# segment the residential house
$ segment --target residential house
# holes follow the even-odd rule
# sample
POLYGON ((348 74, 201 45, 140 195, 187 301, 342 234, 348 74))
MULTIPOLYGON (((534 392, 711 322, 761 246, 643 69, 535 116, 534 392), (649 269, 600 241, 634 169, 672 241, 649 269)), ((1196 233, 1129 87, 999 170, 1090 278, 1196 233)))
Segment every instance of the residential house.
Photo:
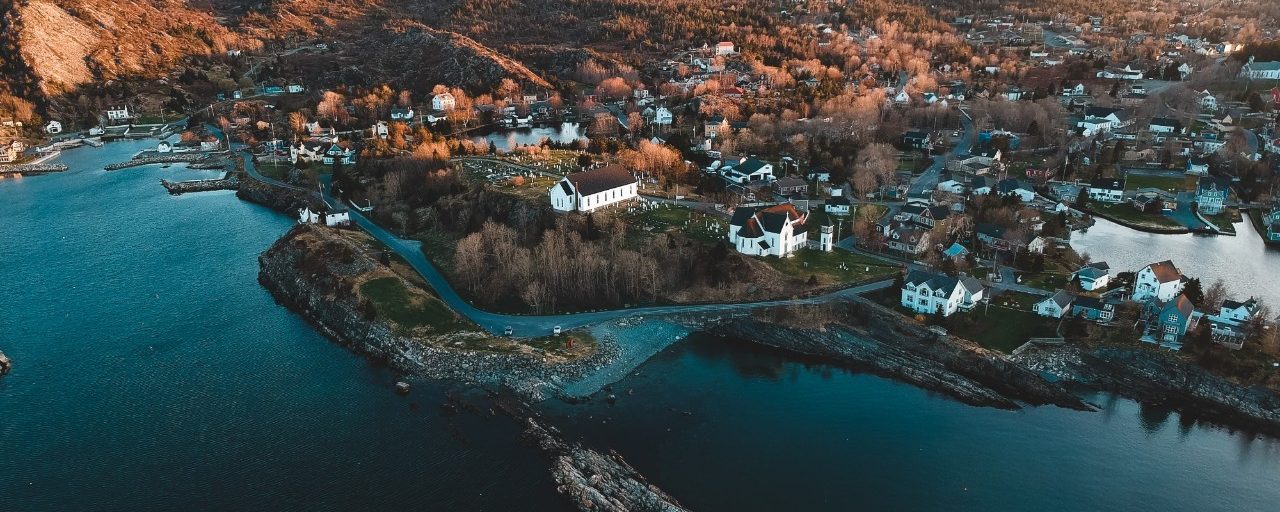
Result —
POLYGON ((107 125, 113 125, 126 124, 131 122, 133 118, 127 105, 109 106, 104 112, 107 125))
POLYGON ((0 163, 8 163, 16 161, 21 157, 21 153, 18 149, 20 142, 16 140, 12 141, 12 143, 0 145, 0 163))
POLYGON ((901 292, 901 305, 919 314, 935 314, 940 313, 946 317, 961 311, 968 311, 984 299, 985 291, 980 281, 970 277, 951 277, 941 274, 935 274, 913 269, 906 277, 901 292))
POLYGON ((442 94, 436 95, 432 98, 432 110, 443 112, 453 111, 456 107, 456 98, 450 93, 447 92, 442 94))
POLYGON ((974 228, 975 233, 979 241, 984 244, 994 246, 998 248, 1008 248, 1009 244, 1004 238, 1006 232, 1006 228, 988 223, 978 223, 974 228))
POLYGON ((45 127, 45 132, 48 134, 56 134, 60 133, 64 130, 60 121, 52 120, 47 123, 45 127))
POLYGON ((1187 280, 1170 260, 1149 264, 1136 274, 1131 299, 1136 302, 1146 302, 1152 299, 1158 299, 1162 301, 1169 301, 1180 295, 1187 280))
POLYGON ((1148 301, 1144 309, 1144 316, 1146 320, 1146 334, 1143 340, 1173 347, 1179 347, 1191 327, 1195 310, 1189 299, 1184 294, 1179 294, 1168 301, 1157 298, 1148 301))
POLYGON ((1185 173, 1191 175, 1206 176, 1209 172, 1209 163, 1206 158, 1197 156, 1192 156, 1187 161, 1185 173))
POLYGON ((352 148, 346 147, 334 141, 325 152, 321 162, 326 165, 332 165, 339 163, 346 165, 350 165, 355 163, 356 151, 352 148))
POLYGON ((411 122, 414 118, 414 111, 410 108, 397 108, 392 109, 390 113, 390 117, 392 121, 396 121, 411 122))
POLYGON ((912 130, 905 133, 903 137, 903 144, 912 148, 922 149, 928 147, 930 143, 930 135, 928 131, 912 130))
POLYGON ((947 205, 928 206, 916 204, 907 204, 901 208, 900 213, 905 219, 916 224, 923 226, 936 233, 945 234, 949 232, 950 209, 947 205))
POLYGON ((1073 301, 1074 297, 1063 290, 1059 290, 1053 295, 1046 298, 1034 305, 1033 310, 1041 316, 1056 318, 1061 318, 1067 314, 1070 310, 1070 306, 1073 301))
POLYGON ((723 41, 717 43, 714 50, 714 54, 718 56, 724 56, 733 54, 735 50, 735 45, 731 42, 723 41))
POLYGON ((1241 68, 1240 77, 1244 78, 1260 80, 1280 80, 1280 62, 1273 61, 1265 62, 1257 62, 1252 55, 1246 64, 1241 68))
POLYGON ((886 239, 886 244, 889 249, 912 255, 918 255, 928 250, 931 232, 928 228, 910 223, 899 222, 893 221, 890 226, 886 239))
POLYGON ((842 189, 832 189, 833 196, 825 201, 824 210, 826 213, 840 215, 848 215, 850 212, 850 202, 848 197, 838 194, 842 189))
POLYGON ((943 251, 943 256, 955 260, 959 260, 965 258, 969 253, 968 249, 958 243, 953 243, 952 245, 943 251))
POLYGON ((953 194, 963 194, 965 190, 964 184, 955 180, 948 180, 940 182, 936 187, 936 190, 953 194))
POLYGON ((1258 314, 1258 305, 1257 300, 1251 297, 1249 300, 1241 302, 1229 299, 1223 301, 1218 314, 1206 316, 1209 326, 1211 337, 1215 342, 1236 350, 1242 348, 1243 342, 1248 334, 1248 324, 1258 314))
POLYGON ((807 226, 808 214, 802 214, 791 204, 785 203, 764 208, 742 207, 735 209, 729 228, 729 242, 741 253, 758 256, 769 256, 788 257, 796 251, 808 245, 807 226))
POLYGON ((1085 291, 1098 291, 1107 288, 1110 277, 1108 264, 1104 262, 1093 262, 1082 267, 1072 274, 1072 279, 1078 279, 1082 290, 1085 291))
POLYGON ((768 183, 773 181, 773 165, 762 161, 753 157, 742 159, 738 164, 728 167, 724 171, 725 178, 735 183, 744 184, 755 182, 768 183))
POLYGON ((714 138, 721 133, 727 133, 729 126, 728 121, 722 116, 713 116, 704 123, 704 136, 710 138, 714 138))
POLYGON ((1198 181, 1196 197, 1197 208, 1200 213, 1207 215, 1215 215, 1221 213, 1224 208, 1224 204, 1229 192, 1230 181, 1228 179, 1203 176, 1198 181))
POLYGON ((997 184, 997 193, 1002 196, 1016 196, 1023 202, 1031 202, 1035 197, 1035 192, 1033 187, 1026 183, 1014 178, 1001 179, 997 184))
POLYGON ((614 164, 582 172, 568 175, 549 190, 551 204, 555 210, 566 212, 572 211, 589 212, 626 201, 638 198, 638 180, 631 171, 620 165, 614 164))
POLYGON ((1218 107, 1217 98, 1207 90, 1203 90, 1199 93, 1199 102, 1203 110, 1216 111, 1218 107))
POLYGON ((791 197, 802 197, 807 195, 808 191, 809 185, 806 181, 792 177, 784 177, 777 180, 772 183, 773 190, 779 195, 791 197))
POLYGON ((1131 65, 1127 65, 1123 68, 1108 67, 1095 75, 1100 78, 1110 79, 1133 80, 1141 80, 1146 72, 1140 68, 1135 68, 1131 65))
POLYGON ((654 111, 652 119, 650 123, 657 126, 670 126, 673 122, 673 115, 670 110, 663 106, 659 106, 654 111))
POLYGON ((1181 124, 1179 121, 1167 118, 1157 117, 1151 120, 1148 127, 1148 130, 1153 133, 1178 133, 1181 129, 1181 124))
POLYGON ((1125 184, 1124 180, 1111 178, 1104 178, 1092 180, 1087 190, 1088 196, 1090 200, 1112 203, 1119 203, 1123 201, 1124 195, 1125 184))
POLYGON ((1025 246, 1027 251, 1033 254, 1043 254, 1049 243, 1048 239, 1042 236, 1034 234, 1027 234, 1025 240, 1025 246))
POLYGON ((1115 305, 1104 301, 1098 298, 1086 296, 1077 296, 1073 301, 1071 311, 1071 315, 1100 323, 1108 323, 1114 318, 1115 310, 1115 305))
POLYGON ((1264 222, 1267 226, 1267 240, 1274 242, 1280 242, 1280 201, 1276 201, 1267 215, 1264 219, 1264 222))
POLYGON ((821 167, 815 167, 808 172, 807 179, 819 182, 826 183, 831 181, 831 175, 828 169, 821 167))

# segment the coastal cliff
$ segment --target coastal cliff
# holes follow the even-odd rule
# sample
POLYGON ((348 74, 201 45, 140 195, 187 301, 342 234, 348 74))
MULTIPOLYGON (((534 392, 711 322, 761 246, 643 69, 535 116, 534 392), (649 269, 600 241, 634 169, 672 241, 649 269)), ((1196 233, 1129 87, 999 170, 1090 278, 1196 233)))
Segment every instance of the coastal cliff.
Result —
POLYGON ((1030 350, 1011 359, 1030 369, 1052 374, 1063 380, 1110 392, 1145 403, 1165 405, 1193 417, 1229 426, 1254 430, 1280 437, 1280 394, 1260 386, 1244 387, 1211 373, 1196 365, 1170 354, 1159 353, 1153 349, 1106 346, 1090 349, 1068 346, 1030 350))
POLYGON ((500 385, 517 391, 529 398, 545 397, 541 389, 548 383, 573 379, 612 362, 618 351, 607 338, 588 352, 566 352, 562 350, 538 350, 514 340, 494 337, 443 306, 423 283, 410 282, 413 270, 389 259, 379 262, 375 242, 362 232, 311 225, 297 225, 259 257, 259 281, 278 302, 306 319, 327 337, 357 353, 385 363, 404 375, 482 385, 500 385), (398 282, 404 295, 395 299, 418 306, 418 311, 408 311, 423 325, 397 325, 395 316, 380 314, 380 305, 364 285, 398 282), (421 321, 418 314, 429 318, 421 321))
POLYGON ((826 358, 946 395, 965 404, 1013 410, 1020 408, 1019 402, 1031 405, 1052 405, 1079 410, 1091 409, 1082 400, 1056 384, 1047 381, 1036 373, 1014 363, 1001 354, 983 348, 969 341, 938 334, 871 303, 856 302, 849 305, 851 312, 839 315, 841 321, 827 323, 821 328, 794 327, 751 319, 736 320, 708 327, 709 333, 734 337, 807 355, 826 358))
POLYGON ((315 194, 310 191, 286 188, 264 182, 254 178, 249 173, 242 173, 242 179, 240 179, 236 195, 239 199, 255 203, 296 217, 296 212, 306 207, 310 207, 314 211, 324 211, 323 204, 315 194))

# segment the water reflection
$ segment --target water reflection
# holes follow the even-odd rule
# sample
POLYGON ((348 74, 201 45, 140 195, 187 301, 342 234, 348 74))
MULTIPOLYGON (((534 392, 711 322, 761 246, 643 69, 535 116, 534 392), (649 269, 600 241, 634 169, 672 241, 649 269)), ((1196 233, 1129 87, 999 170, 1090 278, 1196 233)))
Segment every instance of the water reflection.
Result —
POLYGON ((562 123, 556 126, 546 126, 527 128, 505 129, 496 130, 489 133, 472 137, 472 140, 478 144, 487 145, 492 142, 497 149, 508 150, 515 146, 538 145, 544 139, 548 139, 553 142, 566 143, 587 138, 578 123, 562 123))

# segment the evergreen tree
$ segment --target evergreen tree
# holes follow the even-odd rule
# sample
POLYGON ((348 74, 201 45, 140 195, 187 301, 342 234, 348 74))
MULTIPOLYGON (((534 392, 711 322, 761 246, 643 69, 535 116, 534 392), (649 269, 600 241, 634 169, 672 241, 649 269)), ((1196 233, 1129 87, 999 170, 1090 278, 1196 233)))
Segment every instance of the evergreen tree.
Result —
POLYGON ((1183 293, 1194 306, 1198 308, 1204 307, 1205 296, 1200 278, 1194 278, 1189 280, 1183 289, 1183 293))

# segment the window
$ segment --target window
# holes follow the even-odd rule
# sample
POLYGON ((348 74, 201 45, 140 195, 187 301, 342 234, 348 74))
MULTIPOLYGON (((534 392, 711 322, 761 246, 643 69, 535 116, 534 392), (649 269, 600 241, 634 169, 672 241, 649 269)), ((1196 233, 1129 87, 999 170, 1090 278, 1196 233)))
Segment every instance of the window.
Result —
POLYGON ((1165 332, 1170 333, 1175 333, 1178 331, 1177 327, 1172 325, 1169 325, 1165 327, 1165 332))
POLYGON ((1174 314, 1170 314, 1167 318, 1167 322, 1173 323, 1177 323, 1179 319, 1178 315, 1174 314))

